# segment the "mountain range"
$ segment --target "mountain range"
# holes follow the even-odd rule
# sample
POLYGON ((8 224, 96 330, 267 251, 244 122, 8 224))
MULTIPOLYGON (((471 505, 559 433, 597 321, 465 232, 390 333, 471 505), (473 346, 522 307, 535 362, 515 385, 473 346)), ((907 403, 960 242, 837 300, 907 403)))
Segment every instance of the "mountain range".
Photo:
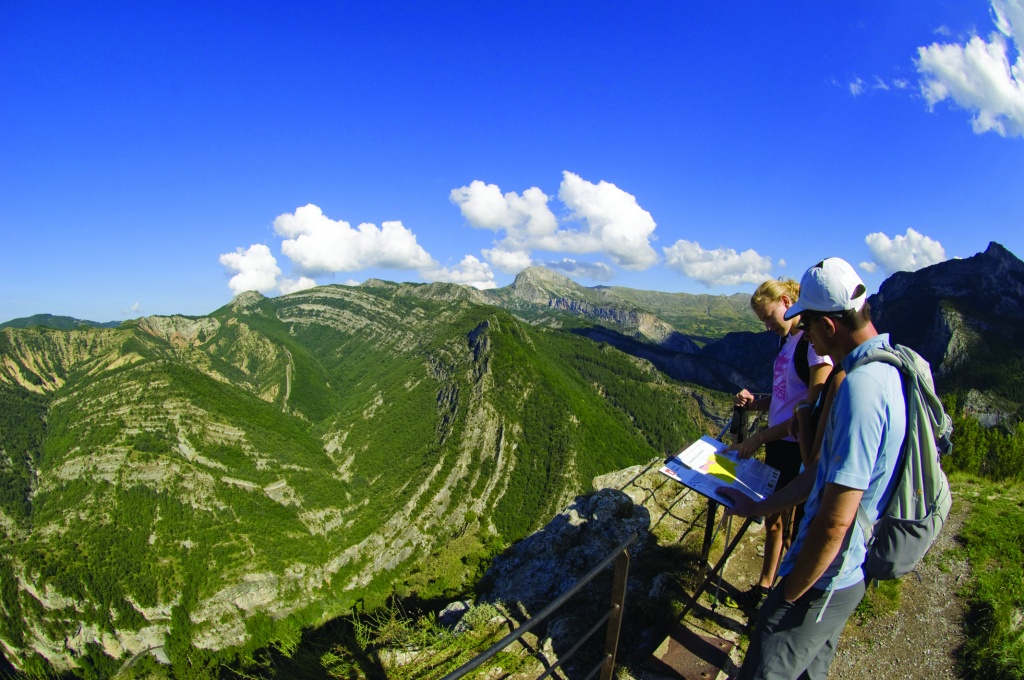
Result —
MULTIPOLYGON (((301 630, 357 608, 370 609, 392 594, 439 597, 458 592, 497 551, 540 527, 599 474, 655 459, 722 425, 738 385, 766 389, 777 338, 762 331, 746 296, 691 296, 609 287, 587 288, 546 269, 529 268, 506 288, 486 292, 451 284, 400 284, 370 279, 359 287, 323 286, 272 299, 248 292, 206 317, 145 317, 113 326, 52 317, 7 324, 0 332, 0 641, 6 660, 27 670, 104 667, 145 650, 180 667, 299 636, 301 630)), ((973 389, 1013 414, 1019 399, 1024 264, 996 243, 983 253, 889 278, 870 301, 880 328, 926 355, 946 389, 973 389)))

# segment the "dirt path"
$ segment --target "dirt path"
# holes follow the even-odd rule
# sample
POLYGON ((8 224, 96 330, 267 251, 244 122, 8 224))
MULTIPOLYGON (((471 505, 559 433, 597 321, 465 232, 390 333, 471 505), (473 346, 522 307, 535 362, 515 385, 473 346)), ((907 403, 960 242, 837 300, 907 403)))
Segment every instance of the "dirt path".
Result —
POLYGON ((969 504, 955 495, 952 511, 946 525, 925 561, 918 569, 920 581, 911 574, 903 577, 898 611, 891 615, 877 618, 859 625, 852 620, 845 631, 830 672, 830 678, 857 680, 908 679, 946 680, 960 677, 956 671, 956 651, 964 643, 963 623, 966 607, 960 593, 969 576, 969 566, 965 559, 956 559, 946 551, 958 544, 958 536, 967 514, 969 504))

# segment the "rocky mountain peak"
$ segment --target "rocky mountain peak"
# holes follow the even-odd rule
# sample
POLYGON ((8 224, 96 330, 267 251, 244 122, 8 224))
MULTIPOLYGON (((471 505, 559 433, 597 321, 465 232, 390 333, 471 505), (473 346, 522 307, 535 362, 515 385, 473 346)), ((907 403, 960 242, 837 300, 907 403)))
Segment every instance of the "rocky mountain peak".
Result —
POLYGON ((255 306, 265 299, 265 296, 257 291, 246 291, 236 296, 232 301, 231 305, 233 311, 240 311, 255 306))
POLYGON ((584 290, 584 288, 569 278, 543 267, 534 266, 525 269, 517 275, 512 287, 512 297, 536 303, 545 303, 554 298, 565 297, 584 290))
POLYGON ((871 298, 871 305, 877 310, 898 299, 914 299, 921 303, 925 297, 962 301, 978 312, 993 313, 1018 319, 1024 318, 1024 263, 999 243, 991 242, 986 250, 968 258, 948 260, 922 269, 916 272, 897 272, 882 284, 877 294, 871 298))
POLYGON ((919 351, 935 368, 939 377, 952 377, 971 358, 1006 356, 1007 350, 1018 346, 1024 319, 1024 263, 999 243, 992 242, 985 251, 967 258, 949 260, 912 272, 898 272, 884 282, 877 293, 869 299, 875 324, 882 331, 890 333, 894 342, 905 344, 919 351))

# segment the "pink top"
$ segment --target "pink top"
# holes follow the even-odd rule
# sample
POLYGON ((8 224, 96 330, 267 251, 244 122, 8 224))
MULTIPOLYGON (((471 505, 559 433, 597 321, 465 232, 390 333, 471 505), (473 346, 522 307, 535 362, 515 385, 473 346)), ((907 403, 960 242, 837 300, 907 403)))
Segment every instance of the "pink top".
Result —
MULTIPOLYGON (((800 331, 787 337, 775 360, 773 376, 773 392, 768 414, 768 426, 771 427, 787 420, 792 416, 793 409, 798 402, 806 397, 808 389, 797 374, 793 359, 795 350, 804 331, 800 331)), ((829 356, 820 356, 814 350, 812 345, 808 343, 807 351, 808 367, 824 364, 833 365, 829 356)), ((787 436, 786 440, 795 442, 795 438, 787 436)))

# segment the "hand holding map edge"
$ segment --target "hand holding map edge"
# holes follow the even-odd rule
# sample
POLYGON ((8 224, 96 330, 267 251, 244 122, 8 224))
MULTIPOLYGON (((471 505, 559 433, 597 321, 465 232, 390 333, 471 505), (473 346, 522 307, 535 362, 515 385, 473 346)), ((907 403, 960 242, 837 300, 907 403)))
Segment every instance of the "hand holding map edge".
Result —
POLYGON ((739 490, 731 487, 721 486, 715 491, 717 495, 727 500, 726 507, 726 513, 745 518, 759 515, 754 510, 756 502, 746 494, 739 490))

